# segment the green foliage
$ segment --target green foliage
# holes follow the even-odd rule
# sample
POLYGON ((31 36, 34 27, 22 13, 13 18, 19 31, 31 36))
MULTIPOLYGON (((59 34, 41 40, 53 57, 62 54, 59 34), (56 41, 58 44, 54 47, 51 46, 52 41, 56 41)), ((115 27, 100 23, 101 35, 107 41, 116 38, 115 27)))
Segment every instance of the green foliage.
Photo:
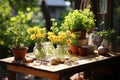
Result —
POLYGON ((8 0, 1 0, 0 3, 0 47, 4 47, 2 46, 6 47, 7 46, 6 42, 7 43, 9 39, 9 36, 5 35, 5 32, 7 27, 6 26, 6 22, 8 21, 9 17, 10 15, 11 17, 11 12, 10 14, 11 8, 10 9, 9 4, 8 0))
POLYGON ((59 12, 60 17, 59 15, 59 21, 57 21, 59 26, 60 25, 62 25, 60 24, 64 21, 64 17, 71 11, 67 9, 64 9, 59 11, 60 13, 59 12))
POLYGON ((91 9, 87 8, 83 9, 85 10, 73 10, 73 11, 68 13, 68 14, 65 18, 64 22, 62 23, 61 28, 64 30, 78 31, 85 30, 89 30, 95 26, 95 21, 93 12, 89 10, 91 9))
POLYGON ((26 10, 24 10, 28 7, 32 8, 30 9, 36 9, 34 8, 38 7, 38 1, 40 0, 6 0, 10 3, 9 4, 13 9, 16 14, 18 10, 21 11, 26 12, 26 10))
POLYGON ((6 32, 6 35, 9 35, 11 40, 11 44, 10 45, 19 47, 21 44, 22 43, 24 43, 27 39, 26 33, 28 33, 26 31, 28 26, 27 23, 30 19, 31 20, 33 13, 31 12, 30 11, 30 8, 27 9, 29 12, 27 13, 26 14, 20 11, 19 11, 17 16, 11 17, 7 25, 8 25, 6 32))
POLYGON ((107 30, 103 30, 96 33, 96 35, 100 36, 104 39, 110 42, 113 40, 113 36, 115 35, 116 31, 115 29, 109 29, 107 30))
POLYGON ((60 29, 57 22, 56 23, 55 18, 51 18, 52 23, 51 30, 57 35, 60 30, 60 29))
MULTIPOLYGON (((15 37, 17 37, 18 35, 17 33, 21 33, 19 34, 19 37, 20 35, 22 36, 22 35, 25 35, 26 32, 23 32, 23 31, 25 31, 25 30, 22 30, 22 32, 20 32, 21 30, 20 29, 24 29, 27 28, 28 26, 31 26, 35 24, 37 24, 38 25, 41 24, 41 22, 38 23, 38 21, 36 22, 34 19, 38 20, 38 18, 40 18, 41 15, 39 14, 40 13, 40 8, 38 4, 38 0, 33 0, 31 1, 31 0, 27 0, 26 2, 25 0, 0 0, 0 48, 8 47, 7 48, 10 47, 13 44, 14 41, 17 42, 18 41, 18 42, 21 42, 23 40, 24 41, 26 40, 25 38, 24 39, 18 40, 18 38, 16 39, 16 41, 14 39, 15 39, 15 37), (13 37, 13 34, 16 34, 16 36, 13 37), (37 18, 36 17, 37 16, 37 18), (15 32, 17 32, 15 33, 15 32), (34 14, 35 14, 35 15, 34 14), (34 15, 34 16, 33 15, 34 15), (11 34, 12 33, 12 34, 11 34), (13 41, 14 40, 14 41, 13 41)), ((29 46, 31 42, 30 41, 27 41, 25 44, 29 46)), ((24 36, 27 37, 27 36, 24 36)), ((17 43, 16 44, 17 44, 17 43)))

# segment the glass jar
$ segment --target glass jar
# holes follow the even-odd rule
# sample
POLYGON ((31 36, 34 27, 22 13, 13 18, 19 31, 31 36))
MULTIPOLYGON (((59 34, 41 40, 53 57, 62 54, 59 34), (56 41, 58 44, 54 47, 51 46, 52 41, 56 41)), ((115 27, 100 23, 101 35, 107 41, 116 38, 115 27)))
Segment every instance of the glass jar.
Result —
POLYGON ((46 42, 39 44, 35 44, 35 46, 33 50, 33 52, 36 58, 39 59, 44 59, 48 57, 55 55, 54 54, 55 49, 52 43, 50 42, 46 42))
POLYGON ((49 57, 54 56, 55 51, 55 47, 54 47, 52 42, 44 42, 44 45, 42 49, 43 49, 43 51, 46 55, 46 57, 49 57))
POLYGON ((61 45, 57 45, 56 52, 56 57, 63 59, 67 58, 69 56, 68 47, 69 46, 61 45))
POLYGON ((33 49, 33 54, 34 54, 36 59, 44 59, 46 57, 46 53, 44 53, 43 49, 42 49, 44 45, 44 43, 36 44, 38 43, 36 43, 33 49))

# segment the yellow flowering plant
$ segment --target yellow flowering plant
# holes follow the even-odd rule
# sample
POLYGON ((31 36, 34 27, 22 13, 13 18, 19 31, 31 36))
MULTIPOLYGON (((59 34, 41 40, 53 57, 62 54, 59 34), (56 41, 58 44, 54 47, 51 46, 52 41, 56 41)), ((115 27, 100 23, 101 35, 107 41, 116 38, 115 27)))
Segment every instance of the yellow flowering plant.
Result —
POLYGON ((71 33, 68 29, 66 32, 60 31, 59 30, 58 34, 56 34, 53 32, 48 32, 48 39, 53 43, 57 45, 70 45, 74 42, 73 41, 76 37, 77 36, 73 33, 71 33))
POLYGON ((41 27, 37 26, 32 27, 27 29, 28 34, 30 34, 30 39, 34 41, 35 43, 39 44, 46 41, 47 39, 47 32, 46 28, 41 27))
POLYGON ((51 32, 48 32, 48 38, 53 44, 60 45, 68 45, 75 44, 76 43, 77 35, 74 33, 73 33, 69 30, 64 31, 60 29, 62 28, 58 27, 58 25, 54 18, 51 18, 52 24, 51 28, 51 32))

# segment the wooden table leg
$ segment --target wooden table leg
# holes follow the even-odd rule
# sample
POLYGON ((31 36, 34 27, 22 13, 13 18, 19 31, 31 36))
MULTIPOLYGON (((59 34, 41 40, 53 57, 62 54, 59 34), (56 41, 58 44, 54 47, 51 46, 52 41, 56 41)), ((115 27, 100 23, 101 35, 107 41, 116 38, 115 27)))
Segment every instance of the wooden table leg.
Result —
POLYGON ((8 80, 16 80, 16 72, 10 71, 8 71, 9 75, 8 76, 8 80))
POLYGON ((62 76, 60 77, 59 73, 54 74, 56 75, 51 76, 50 80, 62 80, 62 76))

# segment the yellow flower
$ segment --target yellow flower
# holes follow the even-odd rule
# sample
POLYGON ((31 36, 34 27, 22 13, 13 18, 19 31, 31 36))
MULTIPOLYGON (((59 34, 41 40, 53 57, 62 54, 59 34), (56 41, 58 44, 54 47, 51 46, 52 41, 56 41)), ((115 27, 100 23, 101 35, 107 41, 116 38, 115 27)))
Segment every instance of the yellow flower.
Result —
POLYGON ((66 32, 62 31, 59 31, 57 34, 53 32, 48 32, 48 39, 52 42, 56 44, 63 45, 69 45, 73 43, 74 42, 72 42, 74 38, 76 38, 75 34, 70 32, 70 31, 67 30, 66 32))
POLYGON ((55 35, 51 35, 49 37, 48 35, 48 39, 52 42, 55 43, 57 39, 55 35))
POLYGON ((35 40, 36 37, 33 33, 30 37, 31 40, 35 40))
POLYGON ((47 34, 41 34, 41 38, 45 38, 46 36, 45 35, 47 34))
POLYGON ((36 33, 38 33, 40 30, 38 26, 34 26, 33 31, 36 33))
POLYGON ((42 33, 41 35, 41 33, 37 33, 36 36, 37 38, 41 38, 42 33))
POLYGON ((57 38, 55 36, 51 38, 51 40, 54 44, 56 42, 57 38))
POLYGON ((32 28, 28 28, 27 31, 29 33, 33 32, 32 31, 32 28))
POLYGON ((76 35, 72 33, 69 35, 73 38, 77 37, 76 36, 76 35))
POLYGON ((60 32, 57 34, 63 37, 66 37, 66 34, 63 32, 60 32))
POLYGON ((33 26, 35 27, 29 28, 27 30, 28 34, 30 34, 30 39, 35 41, 35 43, 39 43, 44 42, 47 40, 46 37, 47 36, 46 32, 46 28, 42 28, 38 26, 33 26))
POLYGON ((64 36, 63 38, 60 34, 60 36, 58 36, 58 41, 63 41, 64 40, 64 36))
POLYGON ((69 45, 73 42, 69 39, 66 40, 67 45, 69 45))
POLYGON ((50 36, 55 34, 52 32, 48 32, 48 36, 49 34, 50 36))

